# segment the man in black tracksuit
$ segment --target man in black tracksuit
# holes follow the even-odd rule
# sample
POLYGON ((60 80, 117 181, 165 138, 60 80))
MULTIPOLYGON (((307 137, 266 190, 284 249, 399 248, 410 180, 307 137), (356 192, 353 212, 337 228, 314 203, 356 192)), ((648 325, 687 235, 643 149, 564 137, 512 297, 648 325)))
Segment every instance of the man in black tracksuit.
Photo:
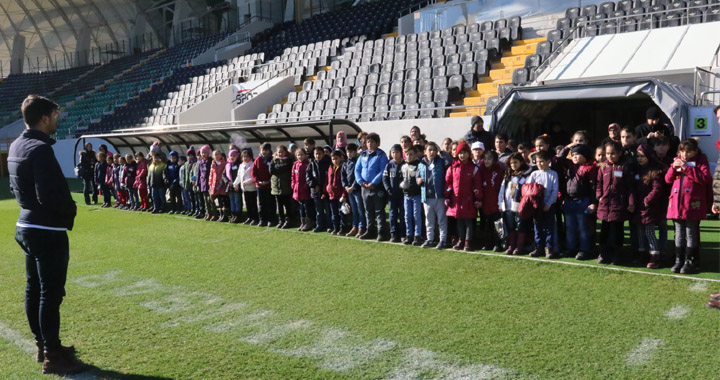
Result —
POLYGON ((46 98, 31 95, 23 101, 22 112, 27 129, 11 144, 8 157, 8 166, 10 177, 10 188, 21 208, 16 227, 16 240, 25 253, 27 281, 25 299, 26 316, 38 347, 37 361, 43 361, 43 373, 71 374, 81 372, 86 368, 85 364, 75 358, 73 346, 63 347, 59 338, 60 318, 59 309, 64 296, 69 256, 68 230, 72 230, 77 207, 70 194, 69 188, 51 146, 56 141, 49 137, 57 131, 58 105, 46 98))

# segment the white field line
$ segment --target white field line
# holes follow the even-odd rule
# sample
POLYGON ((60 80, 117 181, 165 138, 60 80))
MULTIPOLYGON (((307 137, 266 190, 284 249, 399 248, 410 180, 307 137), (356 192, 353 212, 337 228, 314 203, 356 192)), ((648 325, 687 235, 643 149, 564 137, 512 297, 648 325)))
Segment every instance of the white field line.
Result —
POLYGON ((699 280, 699 281, 694 282, 689 288, 690 291, 697 292, 706 292, 708 289, 709 285, 707 281, 703 280, 699 280))
POLYGON ((683 305, 676 305, 670 310, 666 313, 665 314, 666 317, 670 319, 681 320, 679 319, 684 319, 690 311, 690 307, 683 305))
POLYGON ((627 356, 626 361, 631 365, 641 365, 646 363, 650 360, 652 356, 659 348, 663 343, 663 339, 644 338, 642 342, 636 347, 636 349, 627 356))
MULTIPOLYGON (((0 322, 0 338, 1 338, 13 344, 26 353, 34 356, 37 351, 37 347, 33 341, 24 337, 21 333, 12 329, 4 323, 0 322)), ((76 380, 101 380, 90 372, 86 372, 74 375, 64 375, 65 378, 76 380)))

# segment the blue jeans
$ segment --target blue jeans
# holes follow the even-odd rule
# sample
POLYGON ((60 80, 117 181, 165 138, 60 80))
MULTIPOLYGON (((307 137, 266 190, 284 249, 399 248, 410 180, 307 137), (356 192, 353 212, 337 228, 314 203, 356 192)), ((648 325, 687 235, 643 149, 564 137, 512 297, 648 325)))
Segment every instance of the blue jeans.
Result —
POLYGON ((28 322, 37 342, 43 343, 45 350, 58 350, 62 346, 59 336, 60 322, 60 314, 59 309, 65 295, 65 287, 69 258, 69 243, 66 231, 53 231, 30 228, 17 227, 15 238, 25 254, 26 272, 25 309, 28 322))
POLYGON ((352 216, 352 226, 360 229, 364 229, 366 225, 365 216, 365 209, 361 194, 361 191, 356 189, 348 196, 351 208, 352 216))
POLYGON ((242 208, 242 193, 238 191, 231 190, 228 194, 229 199, 230 203, 230 208, 232 213, 237 213, 241 212, 242 208))
POLYGON ((190 192, 186 189, 182 189, 181 196, 182 194, 183 204, 183 208, 185 211, 189 211, 193 209, 192 204, 192 199, 190 195, 190 192))
POLYGON ((330 204, 328 199, 322 199, 317 197, 313 199, 315 207, 316 215, 316 228, 321 229, 326 229, 331 227, 330 212, 330 204))
POLYGON ((415 196, 405 196, 404 199, 405 219, 404 217, 406 228, 406 236, 413 236, 418 237, 422 236, 422 221, 421 210, 422 208, 421 195, 415 196))
POLYGON ((166 208, 166 196, 165 198, 166 189, 162 187, 153 187, 151 189, 153 206, 153 210, 158 211, 164 211, 166 208))
POLYGON ((404 230, 404 217, 403 202, 403 198, 398 196, 394 196, 389 198, 389 221, 391 235, 392 234, 398 233, 404 230))
POLYGON ((530 220, 524 220, 520 218, 518 213, 513 211, 503 211, 503 218, 506 226, 508 230, 508 233, 511 232, 528 233, 530 230, 530 220))
POLYGON ((566 199, 564 206, 564 213, 566 224, 566 248, 571 251, 578 250, 578 234, 580 239, 579 246, 579 250, 587 252, 590 248, 590 225, 588 220, 588 216, 585 212, 590 203, 590 198, 585 198, 576 200, 566 199))
POLYGON ((138 190, 134 188, 130 188, 128 189, 129 199, 131 207, 140 207, 140 201, 138 193, 138 190))
POLYGON ((553 248, 555 224, 555 212, 554 210, 555 206, 553 203, 548 211, 540 210, 533 217, 535 233, 535 243, 537 248, 553 248))
POLYGON ((332 227, 337 228, 342 228, 342 215, 340 211, 340 204, 339 199, 329 200, 330 209, 331 213, 332 227))

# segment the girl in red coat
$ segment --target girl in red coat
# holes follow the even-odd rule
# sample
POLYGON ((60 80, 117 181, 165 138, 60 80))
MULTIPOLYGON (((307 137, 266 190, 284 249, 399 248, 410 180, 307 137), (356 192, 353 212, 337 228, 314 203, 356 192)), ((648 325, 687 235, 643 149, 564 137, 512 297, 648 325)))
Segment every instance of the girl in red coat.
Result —
POLYGON ((299 208, 298 206, 301 222, 301 226, 297 229, 300 231, 309 231, 311 227, 309 210, 312 199, 310 193, 310 189, 306 181, 306 173, 310 162, 307 154, 305 150, 301 148, 296 151, 296 157, 297 159, 293 165, 291 175, 291 184, 293 196, 293 199, 298 202, 299 208))
POLYGON ((149 209, 148 195, 147 180, 147 162, 143 153, 138 151, 135 155, 137 163, 136 175, 133 187, 137 190, 140 201, 140 210, 145 211, 149 209))
POLYGON ((227 195, 227 188, 228 184, 223 175, 227 163, 225 157, 218 149, 213 152, 213 159, 209 176, 209 183, 208 187, 210 196, 212 201, 217 207, 219 215, 212 215, 211 221, 228 222, 229 206, 229 199, 227 195))
POLYGON ((663 174, 668 167, 658 160, 653 149, 646 145, 639 145, 635 152, 639 170, 637 178, 637 211, 634 215, 633 222, 639 224, 641 233, 638 240, 638 248, 641 253, 640 257, 644 256, 642 253, 649 249, 650 259, 647 268, 656 269, 660 266, 660 251, 656 235, 656 226, 662 223, 666 223, 664 212, 665 211, 667 195, 664 186, 663 174))
POLYGON ((498 204, 500 188, 501 187, 504 175, 503 169, 498 161, 498 156, 496 152, 488 150, 484 154, 484 159, 479 167, 479 171, 482 182, 482 193, 481 224, 483 225, 486 238, 482 250, 492 250, 498 253, 502 251, 502 243, 495 230, 495 223, 501 216, 498 204))
POLYGON ((678 155, 665 175, 666 182, 672 184, 667 213, 667 219, 673 219, 675 227, 675 239, 676 261, 671 270, 676 273, 688 274, 697 272, 696 264, 699 248, 699 222, 706 217, 708 194, 708 185, 711 181, 708 159, 700 150, 695 139, 685 139, 678 145, 678 155))
POLYGON ((464 142, 460 142, 457 147, 456 152, 458 158, 448 169, 446 173, 444 197, 447 208, 447 215, 456 219, 458 235, 458 240, 453 249, 459 250, 463 248, 467 251, 471 251, 472 232, 478 209, 482 207, 482 180, 479 174, 479 168, 470 160, 471 154, 470 147, 464 142))
POLYGON ((596 198, 598 203, 597 216, 602 222, 599 238, 600 246, 600 254, 597 262, 605 264, 611 263, 618 264, 622 258, 620 253, 623 239, 623 223, 635 209, 634 193, 635 189, 634 175, 629 167, 620 162, 623 149, 619 142, 611 141, 605 144, 606 161, 598 165, 596 188, 596 198))
POLYGON ((340 212, 340 206, 342 201, 347 197, 347 193, 345 189, 342 185, 341 176, 342 178, 342 167, 345 157, 343 150, 337 149, 331 153, 331 158, 332 164, 328 169, 327 184, 326 189, 330 202, 331 219, 333 226, 332 235, 339 235, 342 231, 342 215, 340 212))

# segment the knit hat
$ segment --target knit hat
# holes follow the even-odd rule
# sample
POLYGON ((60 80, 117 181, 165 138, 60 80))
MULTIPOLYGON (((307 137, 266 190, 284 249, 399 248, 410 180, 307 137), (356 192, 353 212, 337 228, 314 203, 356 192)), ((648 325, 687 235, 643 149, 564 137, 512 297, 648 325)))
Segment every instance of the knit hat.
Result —
POLYGON ((620 125, 616 123, 613 123, 608 126, 608 131, 611 130, 620 130, 620 125))
POLYGON ((238 155, 239 157, 239 151, 234 149, 229 151, 228 156, 238 155))
POLYGON ((658 107, 652 107, 648 108, 646 112, 646 119, 654 120, 656 119, 660 119, 661 115, 661 112, 658 107))
POLYGON ((174 151, 170 151, 169 154, 169 156, 177 156, 175 157, 179 156, 177 152, 173 150, 174 151))
POLYGON ((211 152, 211 149, 209 145, 205 145, 200 148, 200 151, 205 151, 209 153, 211 152))
POLYGON ((649 159, 653 159, 656 158, 656 153, 653 149, 646 145, 640 144, 636 149, 636 151, 641 152, 649 159))
POLYGON ((583 156, 584 156, 587 161, 592 161, 594 158, 594 153, 593 149, 589 146, 584 144, 581 144, 574 146, 571 151, 573 153, 577 153, 583 156))
POLYGON ((186 152, 186 154, 195 154, 195 150, 194 146, 191 145, 186 152))
POLYGON ((288 151, 292 151, 293 149, 296 145, 295 143, 290 143, 288 146, 288 151))
POLYGON ((465 151, 468 153, 472 153, 471 152, 470 148, 467 143, 463 141, 463 142, 458 143, 456 150, 456 155, 459 155, 460 152, 465 151))
POLYGON ((471 147, 472 150, 478 149, 482 149, 484 152, 485 148, 484 143, 479 141, 477 141, 473 143, 471 147))
POLYGON ((477 123, 483 121, 481 117, 476 115, 471 118, 471 126, 473 126, 477 123))
POLYGON ((401 152, 402 152, 402 148, 400 144, 395 144, 391 147, 390 152, 396 151, 401 152))

